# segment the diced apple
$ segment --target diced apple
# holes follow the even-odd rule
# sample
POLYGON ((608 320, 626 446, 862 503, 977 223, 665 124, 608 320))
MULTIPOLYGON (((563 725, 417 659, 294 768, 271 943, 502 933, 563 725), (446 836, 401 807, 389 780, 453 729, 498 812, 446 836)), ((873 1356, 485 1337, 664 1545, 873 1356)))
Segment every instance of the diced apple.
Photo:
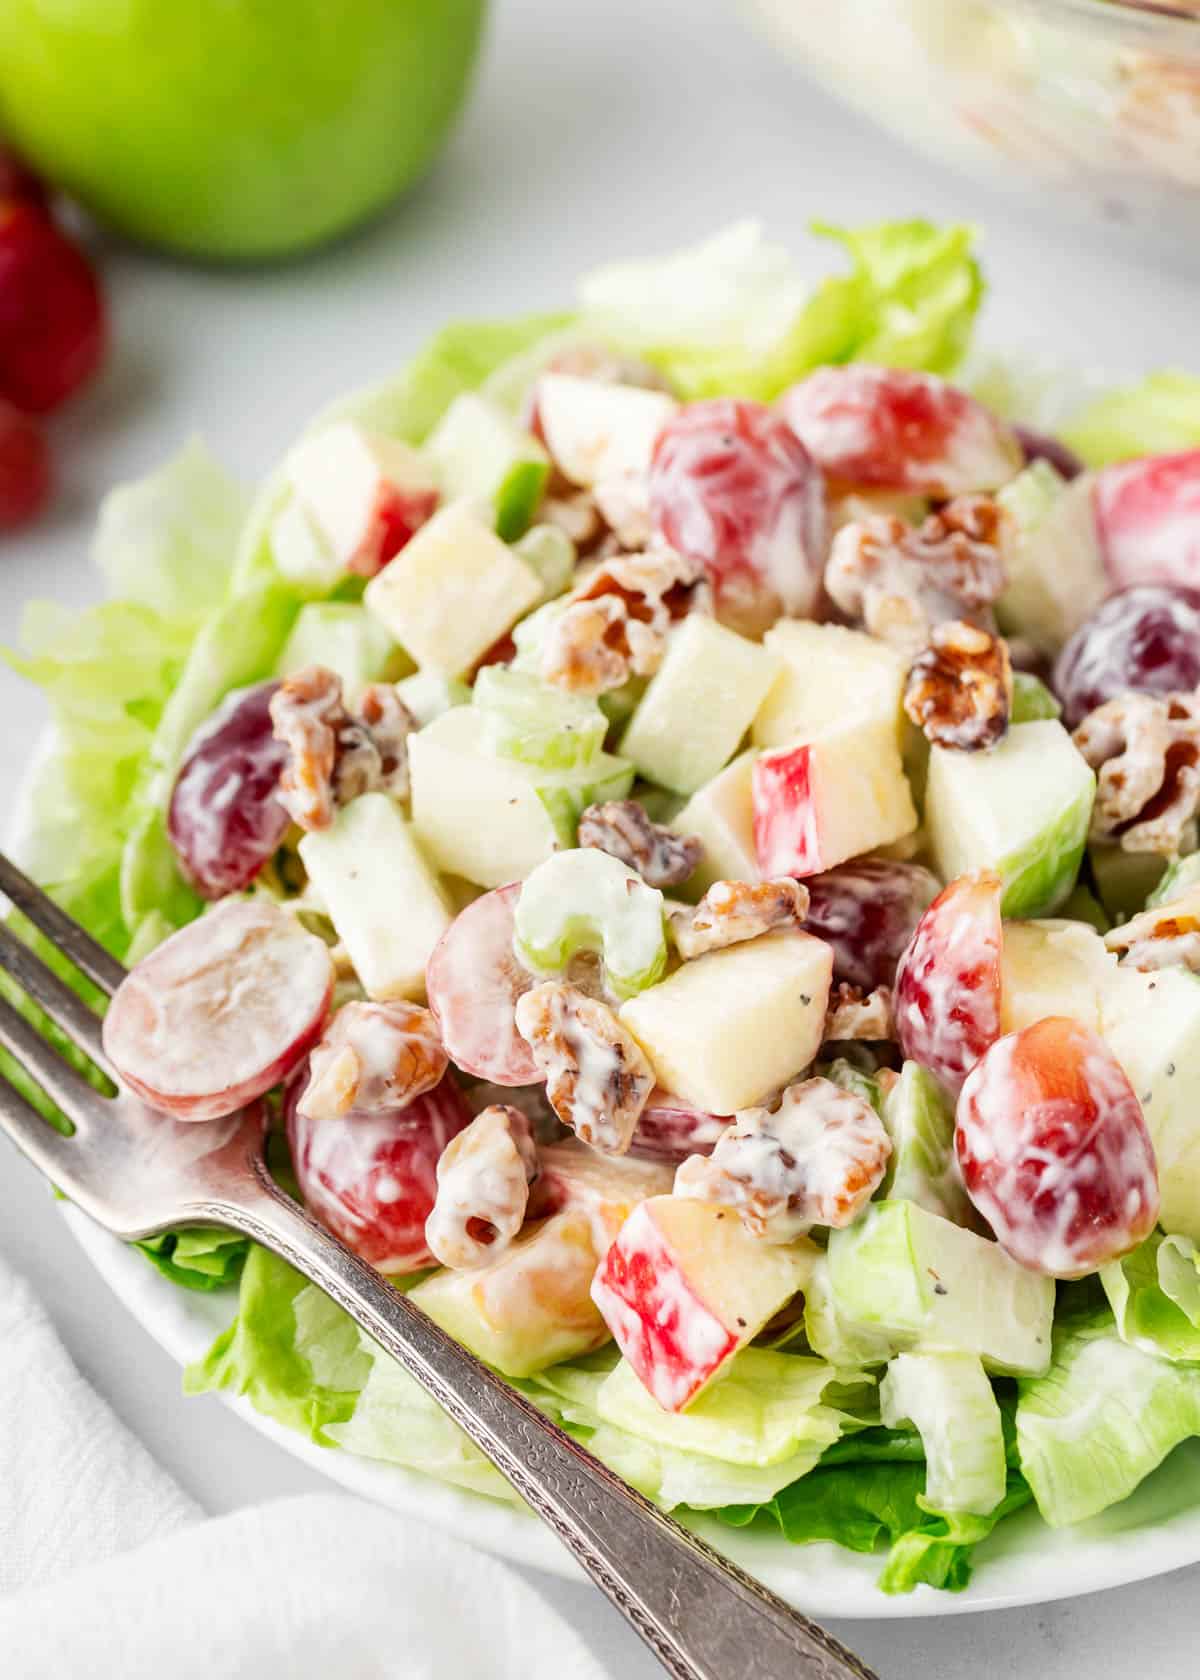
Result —
POLYGON ((899 840, 917 829, 918 819, 900 757, 893 722, 854 718, 827 726, 808 741, 762 753, 752 768, 755 847, 762 876, 786 875, 802 877, 822 872, 852 857, 899 840))
POLYGON ((609 1328, 589 1293, 599 1258, 593 1241, 591 1220, 585 1211, 570 1210, 527 1227, 495 1262, 472 1270, 440 1272, 413 1288, 408 1298, 479 1358, 511 1378, 525 1378, 551 1365, 591 1352, 609 1340, 609 1328))
POLYGON ((498 404, 477 392, 466 392, 455 399, 425 444, 425 452, 434 464, 446 500, 475 497, 491 502, 495 509, 497 533, 506 541, 514 541, 526 530, 540 500, 549 474, 549 460, 543 447, 498 404))
POLYGON ((699 865, 682 891, 688 896, 699 896, 719 879, 757 881, 760 877, 754 845, 752 783, 753 766, 757 753, 747 750, 700 788, 674 817, 669 826, 678 834, 699 836, 704 848, 699 865))
POLYGON ((663 1195, 641 1203, 628 1218, 597 1272, 591 1292, 627 1362, 656 1401, 668 1412, 684 1409, 737 1351, 749 1343, 767 1321, 804 1286, 816 1254, 809 1244, 768 1245, 749 1235, 737 1217, 715 1205, 663 1195))
POLYGON ((703 1111, 726 1115, 766 1101, 810 1064, 821 1044, 832 975, 832 950, 825 942, 802 933, 780 932, 707 953, 623 1004, 619 1015, 648 1056, 660 1084, 703 1111))
POLYGON ((679 405, 662 391, 550 372, 538 380, 536 403, 542 434, 553 459, 566 478, 579 486, 590 487, 598 482, 648 471, 656 438, 679 405))
POLYGON ((1017 535, 1007 555, 1008 583, 997 605, 997 616, 1006 632, 1021 635, 1045 653, 1054 654, 1112 588, 1102 555, 1094 511, 1092 475, 1083 475, 1068 484, 1050 464, 1040 459, 1029 466, 998 493, 997 499, 1013 517, 1017 535))
POLYGON ((1113 588, 1151 582, 1193 586, 1200 575, 1200 448, 1116 463, 1095 475, 1094 504, 1099 541, 1113 588))
POLYGON ((670 1194, 674 1176, 674 1162, 604 1154, 572 1137, 563 1142, 542 1147, 539 1153, 540 1174, 531 1194, 530 1210, 532 1218, 573 1209, 584 1212, 590 1220, 597 1253, 603 1254, 635 1207, 650 1197, 670 1194))
POLYGON ((1000 744, 989 751, 972 753, 936 747, 931 752, 924 816, 936 870, 946 880, 983 868, 995 869, 1004 881, 1003 913, 1010 917, 1028 917, 1050 912, 1060 905, 1074 886, 1088 830, 1096 779, 1060 722, 1045 720, 1012 726, 1000 744))
POLYGON ((414 532, 430 517, 439 500, 438 482, 428 459, 402 442, 370 432, 347 419, 303 439, 290 454, 286 469, 294 494, 309 515, 342 570, 373 576, 406 544, 414 532))
POLYGON ((382 681, 394 682, 411 671, 411 662, 378 621, 356 603, 323 602, 306 604, 300 611, 275 669, 282 678, 313 665, 322 665, 339 675, 346 698, 352 702, 366 685, 382 681))
POLYGON ((625 798, 632 784, 633 769, 622 760, 601 752, 585 767, 553 771, 514 759, 496 757, 487 751, 483 713, 475 706, 460 706, 447 711, 408 740, 414 826, 423 847, 439 869, 489 888, 521 880, 556 849, 575 845, 578 817, 590 803, 625 798))
POLYGON ((421 1000, 425 994, 425 971, 430 955, 452 919, 452 911, 435 874, 395 802, 384 793, 368 793, 342 808, 329 828, 308 832, 300 842, 300 857, 368 995, 375 1000, 399 997, 421 1000))
POLYGON ((466 502, 451 504, 433 516, 390 564, 367 587, 364 602, 421 667, 453 678, 469 670, 542 596, 541 580, 466 502))
POLYGON ((672 633, 667 654, 641 700, 625 732, 619 749, 647 779, 680 794, 691 795, 713 778, 732 757, 778 675, 781 663, 775 655, 702 614, 691 614, 672 633))
POLYGON ((1101 1001, 1116 971, 1116 959, 1095 929, 1076 921, 1050 919, 1041 921, 1009 921, 1003 930, 1001 1027, 1008 1034, 1051 1016, 1068 1016, 1099 1032, 1102 1024, 1101 1001))
POLYGON ((1194 1095, 1200 1083, 1200 978, 1183 969, 1173 968, 1146 973, 1119 967, 1103 1000, 1104 1036, 1133 1086, 1154 1146, 1161 1199, 1160 1222, 1166 1231, 1200 1241, 1200 1112, 1194 1095))
POLYGON ((290 497, 271 522, 268 540, 272 556, 279 573, 300 592, 306 595, 321 596, 328 594, 345 576, 345 567, 317 528, 304 505, 294 497, 290 497))
POLYGON ((905 662, 892 646, 862 632, 836 625, 782 619, 765 634, 764 646, 782 659, 783 667, 753 723, 752 736, 755 746, 771 748, 809 740, 842 723, 850 714, 892 723, 900 745, 905 721, 902 704, 906 673, 905 662))

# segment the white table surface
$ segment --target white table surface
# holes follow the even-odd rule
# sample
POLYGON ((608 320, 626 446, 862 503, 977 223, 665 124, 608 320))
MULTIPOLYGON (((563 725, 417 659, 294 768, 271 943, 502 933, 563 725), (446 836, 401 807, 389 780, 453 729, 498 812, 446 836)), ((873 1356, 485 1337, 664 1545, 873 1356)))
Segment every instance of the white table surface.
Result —
MULTIPOLYGON (((691 240, 740 215, 761 215, 777 237, 800 244, 810 217, 857 220, 916 214, 985 222, 989 337, 1132 373, 1197 356, 1195 286, 1142 265, 1120 230, 1085 241, 1050 214, 1034 217, 910 156, 794 77, 720 0, 498 0, 491 42, 471 110, 435 175, 377 228, 312 262, 270 273, 187 270, 113 244, 101 253, 115 316, 116 350, 102 381, 53 427, 64 482, 53 513, 27 536, 0 545, 0 641, 15 641, 23 601, 39 593, 82 605, 97 594, 86 551, 97 499, 112 482, 143 471, 196 430, 248 481, 264 472, 304 418, 333 395, 391 369, 446 317, 554 307, 569 299, 576 273, 617 253, 646 253, 691 240)), ((177 1370, 83 1264, 35 1174, 9 1150, 0 1150, 0 1250, 33 1281, 81 1368, 188 1491, 212 1513, 320 1486, 318 1477, 248 1429, 212 1398, 183 1401, 177 1370)), ((1142 1673, 1164 1680, 1193 1677, 1199 1570, 1072 1603, 937 1622, 844 1624, 837 1630, 890 1680, 986 1680, 1020 1673, 1038 1680, 1090 1680, 1095 1673, 1142 1673)), ((660 1672, 595 1594, 539 1576, 533 1578, 584 1630, 623 1680, 660 1672)), ((43 713, 38 698, 0 666, 0 787, 13 789, 43 713)))

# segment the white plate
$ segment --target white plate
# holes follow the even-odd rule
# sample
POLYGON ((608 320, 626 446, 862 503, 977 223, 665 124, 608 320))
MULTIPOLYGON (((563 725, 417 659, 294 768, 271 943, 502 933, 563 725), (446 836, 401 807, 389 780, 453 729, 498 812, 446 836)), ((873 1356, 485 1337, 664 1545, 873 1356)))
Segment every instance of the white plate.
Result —
MULTIPOLYGON (((733 1530, 715 1521, 697 1519, 697 1530, 789 1601, 813 1615, 864 1618, 919 1617, 966 1613, 1066 1598, 1126 1584, 1200 1562, 1200 1439, 1186 1443, 1128 1500, 1089 1523, 1067 1530, 1051 1531, 1030 1508, 1007 1520, 976 1551, 971 1586, 957 1595, 921 1586, 905 1597, 887 1598, 875 1585, 882 1557, 857 1555, 830 1544, 795 1546, 767 1533, 733 1530)), ((581 1579, 581 1570, 555 1536, 524 1510, 462 1491, 399 1467, 319 1446, 256 1412, 246 1399, 223 1395, 225 1402, 256 1429, 297 1458, 353 1492, 426 1521, 497 1554, 566 1578, 581 1579)), ((110 1236, 64 1201, 62 1215, 95 1268, 137 1320, 182 1367, 200 1357, 236 1312, 236 1295, 231 1291, 206 1294, 185 1290, 166 1279, 136 1250, 110 1236)), ((51 743, 42 737, 12 820, 12 853, 27 864, 28 792, 32 773, 51 743)))

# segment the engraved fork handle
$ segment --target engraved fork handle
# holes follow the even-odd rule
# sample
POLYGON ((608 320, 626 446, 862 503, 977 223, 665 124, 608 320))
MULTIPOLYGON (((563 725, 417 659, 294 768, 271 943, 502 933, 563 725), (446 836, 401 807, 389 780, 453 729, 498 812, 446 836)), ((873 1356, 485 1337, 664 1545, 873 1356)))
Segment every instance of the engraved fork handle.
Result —
POLYGON ((233 1226, 278 1254, 324 1290, 434 1397, 560 1538, 677 1680, 877 1680, 876 1676, 836 1640, 654 1507, 452 1339, 276 1187, 260 1164, 256 1182, 228 1188, 195 1216, 233 1226))

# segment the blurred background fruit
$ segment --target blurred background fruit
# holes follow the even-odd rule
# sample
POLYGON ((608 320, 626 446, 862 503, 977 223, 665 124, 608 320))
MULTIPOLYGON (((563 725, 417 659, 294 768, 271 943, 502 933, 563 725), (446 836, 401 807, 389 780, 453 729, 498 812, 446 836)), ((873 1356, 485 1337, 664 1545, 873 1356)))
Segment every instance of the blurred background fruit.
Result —
POLYGON ((440 148, 466 92, 481 32, 485 0, 70 0, 3 0, 0 4, 0 127, 36 169, 105 220, 137 239, 200 257, 232 260, 281 257, 331 239, 380 209, 427 168, 440 148))

